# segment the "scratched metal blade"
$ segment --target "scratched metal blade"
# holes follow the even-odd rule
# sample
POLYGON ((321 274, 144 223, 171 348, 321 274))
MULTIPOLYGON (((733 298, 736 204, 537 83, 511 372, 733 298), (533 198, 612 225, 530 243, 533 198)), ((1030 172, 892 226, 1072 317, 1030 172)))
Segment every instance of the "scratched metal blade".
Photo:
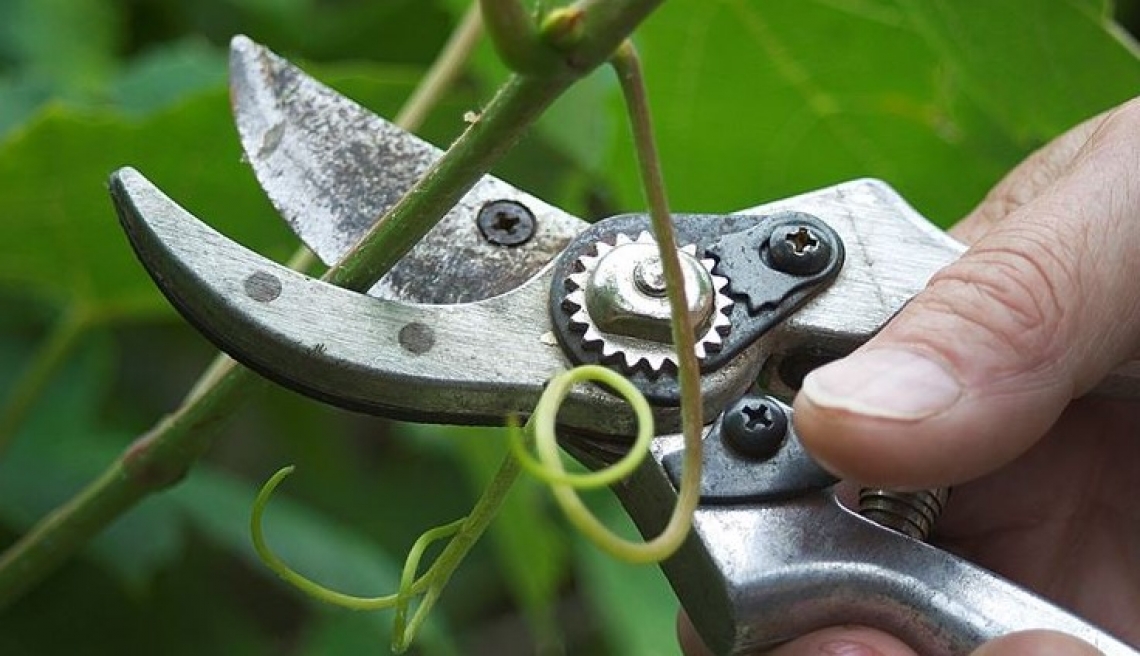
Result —
MULTIPOLYGON (((242 35, 232 41, 230 58, 231 94, 235 119, 246 156, 270 200, 300 239, 326 263, 335 263, 422 175, 442 152, 313 79, 293 65, 242 35)), ((424 303, 458 303, 493 297, 520 285, 553 259, 586 223, 491 176, 485 176, 458 204, 370 293, 377 297, 424 303), (538 230, 528 242, 510 248, 485 242, 476 224, 477 214, 485 203, 502 198, 521 202, 534 213, 538 230)))

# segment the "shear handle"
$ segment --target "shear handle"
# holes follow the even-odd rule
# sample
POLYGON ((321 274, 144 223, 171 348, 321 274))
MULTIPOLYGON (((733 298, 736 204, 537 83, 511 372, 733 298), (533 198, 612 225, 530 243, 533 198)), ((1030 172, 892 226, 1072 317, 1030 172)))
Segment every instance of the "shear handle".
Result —
MULTIPOLYGON (((710 649, 717 654, 754 654, 818 629, 841 624, 860 624, 892 633, 924 655, 950 656, 968 653, 984 642, 1011 632, 1032 629, 1053 629, 1079 637, 1108 655, 1137 655, 1137 651, 1088 622, 964 559, 875 523, 841 505, 832 486, 802 484, 822 480, 796 461, 806 457, 792 430, 777 454, 756 464, 748 480, 761 482, 752 490, 742 490, 736 499, 702 497, 688 541, 662 566, 692 622, 710 649), (786 470, 792 478, 765 468, 786 470), (790 496, 780 495, 781 490, 797 491, 790 496)), ((647 460, 629 483, 616 490, 630 514, 645 535, 656 535, 667 521, 675 494, 676 475, 669 473, 669 458, 683 445, 680 435, 655 439, 652 460, 647 460)), ((705 439, 705 453, 715 451, 716 430, 705 439)))
POLYGON ((1138 652, 1100 629, 1036 595, 954 555, 875 524, 842 506, 831 489, 781 504, 726 507, 701 507, 694 519, 694 549, 704 550, 700 557, 686 560, 708 566, 699 572, 687 571, 679 576, 685 586, 678 591, 698 630, 715 653, 750 653, 838 623, 862 624, 892 633, 923 654, 935 656, 966 654, 986 641, 1018 630, 1053 629, 1081 638, 1108 655, 1134 655, 1138 652), (717 586, 716 604, 708 604, 708 587, 717 586), (699 589, 691 589, 701 577, 705 580, 699 589), (696 596, 702 603, 687 603, 696 596))

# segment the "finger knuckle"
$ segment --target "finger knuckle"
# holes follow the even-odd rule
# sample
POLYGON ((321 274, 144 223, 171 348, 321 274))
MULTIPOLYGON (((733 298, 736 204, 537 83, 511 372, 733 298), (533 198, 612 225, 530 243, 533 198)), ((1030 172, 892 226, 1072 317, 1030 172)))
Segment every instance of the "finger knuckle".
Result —
POLYGON ((1069 344, 1073 316, 1080 312, 1081 298, 1075 264, 1079 250, 1068 244, 1060 243, 1044 228, 1023 227, 995 243, 979 245, 954 265, 937 274, 930 282, 927 306, 928 310, 955 314, 955 324, 965 323, 964 330, 983 335, 983 340, 997 348, 1010 349, 1024 357, 1037 358, 1040 366, 1050 366, 1059 361, 1069 344))

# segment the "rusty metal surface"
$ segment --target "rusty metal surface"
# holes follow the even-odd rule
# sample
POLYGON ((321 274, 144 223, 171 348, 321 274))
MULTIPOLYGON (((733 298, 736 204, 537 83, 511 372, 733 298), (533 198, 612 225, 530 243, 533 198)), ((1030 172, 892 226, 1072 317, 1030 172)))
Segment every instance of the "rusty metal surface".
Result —
MULTIPOLYGON (((326 264, 335 263, 429 168, 442 152, 322 84, 262 46, 240 35, 231 44, 230 64, 232 108, 246 158, 274 206, 304 243, 326 264)), ((376 297, 424 303, 453 303, 474 301, 496 296, 519 286, 555 257, 574 235, 586 227, 586 223, 492 176, 485 176, 397 266, 369 292, 376 297), (486 203, 506 198, 523 204, 535 214, 536 232, 529 240, 516 246, 495 245, 486 240, 476 224, 479 211, 486 203)))

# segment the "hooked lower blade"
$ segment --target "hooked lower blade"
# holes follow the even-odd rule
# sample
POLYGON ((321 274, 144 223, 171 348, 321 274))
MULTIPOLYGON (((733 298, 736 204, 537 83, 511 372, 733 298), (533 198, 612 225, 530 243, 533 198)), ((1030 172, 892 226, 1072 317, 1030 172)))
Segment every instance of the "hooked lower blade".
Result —
MULTIPOLYGON (((509 413, 524 413, 533 408, 548 378, 567 366, 561 351, 541 338, 550 329, 544 313, 549 273, 510 293, 474 304, 424 305, 368 297, 309 277, 267 259, 225 237, 188 213, 134 169, 122 169, 111 176, 110 189, 121 223, 140 261, 172 304, 207 337, 244 365, 302 393, 343 407, 407 419, 469 423, 501 423, 509 413)), ((596 403, 584 405, 576 414, 588 418, 598 410, 596 403)))
MULTIPOLYGON (((264 47, 240 35, 231 42, 230 67, 233 110, 243 149, 269 199, 302 241, 327 265, 337 262, 443 153, 438 149, 371 112, 314 79, 264 47)), ((452 303, 473 301, 499 295, 522 284, 549 262, 588 224, 492 176, 485 176, 369 293, 376 297, 424 303, 452 303), (475 222, 482 207, 498 199, 519 202, 535 216, 536 232, 526 242, 512 247, 488 243, 475 222)))

